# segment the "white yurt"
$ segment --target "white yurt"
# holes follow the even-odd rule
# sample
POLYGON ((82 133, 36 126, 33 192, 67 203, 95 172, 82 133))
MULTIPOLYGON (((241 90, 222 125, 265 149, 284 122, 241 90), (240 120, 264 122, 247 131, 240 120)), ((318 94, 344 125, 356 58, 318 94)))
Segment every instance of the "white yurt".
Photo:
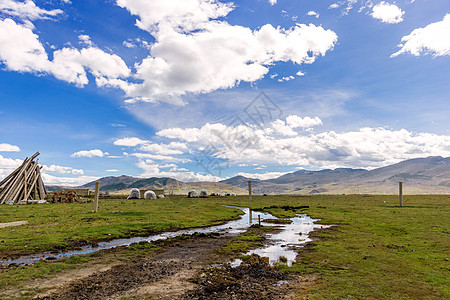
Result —
POLYGON ((139 189, 135 188, 132 188, 130 191, 129 195, 127 199, 140 199, 140 193, 139 189))
POLYGON ((166 197, 162 194, 161 194, 156 197, 160 198, 164 198, 166 197))
POLYGON ((197 192, 195 191, 197 190, 192 190, 188 192, 188 198, 197 198, 198 196, 197 192))
POLYGON ((148 200, 157 199, 157 197, 155 193, 156 192, 154 192, 150 190, 149 190, 145 192, 144 195, 144 199, 148 200))
POLYGON ((207 190, 201 190, 200 193, 199 197, 202 198, 207 198, 209 197, 208 194, 207 190))

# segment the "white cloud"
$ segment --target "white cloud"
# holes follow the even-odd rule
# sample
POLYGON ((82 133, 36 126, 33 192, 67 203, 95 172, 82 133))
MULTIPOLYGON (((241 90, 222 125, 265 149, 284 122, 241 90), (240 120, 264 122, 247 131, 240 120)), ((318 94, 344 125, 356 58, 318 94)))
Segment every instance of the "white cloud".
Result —
POLYGON ((154 34, 158 32, 159 28, 156 28, 160 25, 183 30, 190 31, 197 29, 207 22, 211 19, 215 19, 226 16, 233 8, 233 3, 222 3, 215 0, 174 0, 170 1, 162 0, 158 1, 134 0, 117 0, 117 5, 127 9, 131 14, 139 16, 139 20, 136 21, 136 25, 140 28, 154 34))
POLYGON ((109 169, 104 171, 108 172, 118 172, 121 170, 115 169, 109 169))
POLYGON ((269 0, 269 2, 271 5, 275 5, 277 2, 277 0, 269 0))
POLYGON ((138 149, 141 151, 154 153, 164 155, 174 155, 183 154, 183 152, 178 149, 171 149, 170 145, 162 144, 145 144, 147 145, 143 145, 138 149))
POLYGON ((135 137, 128 138, 124 138, 116 140, 113 144, 119 146, 125 146, 132 147, 141 146, 137 149, 140 151, 153 153, 151 155, 161 155, 165 156, 170 155, 179 155, 185 152, 181 150, 187 150, 187 147, 185 143, 176 142, 172 142, 168 144, 156 144, 151 142, 147 140, 143 140, 139 138, 135 137))
POLYGON ((0 143, 0 152, 19 152, 21 151, 19 147, 17 146, 5 143, 0 143))
POLYGON ((7 0, 0 0, 0 12, 6 15, 17 17, 21 19, 35 20, 42 19, 48 19, 54 17, 63 13, 63 11, 58 9, 52 10, 48 10, 42 9, 36 6, 34 2, 30 0, 21 1, 7 0))
POLYGON ((164 161, 179 162, 185 163, 190 161, 189 159, 181 158, 177 158, 172 156, 155 154, 145 153, 139 153, 125 154, 124 152, 124 155, 133 156, 142 159, 147 159, 164 161))
POLYGON ((292 76, 289 76, 283 77, 277 80, 278 82, 282 82, 289 81, 293 79, 295 79, 295 77, 291 75, 292 76))
POLYGON ((87 70, 93 75, 98 86, 122 86, 123 90, 127 88, 128 84, 118 79, 130 76, 130 71, 122 59, 118 56, 114 54, 109 54, 95 47, 84 48, 80 50, 73 48, 64 48, 53 52, 53 61, 48 60, 48 55, 39 38, 32 30, 24 25, 18 24, 11 19, 0 20, 0 59, 10 71, 29 72, 44 74, 52 74, 57 78, 81 87, 88 83, 87 70))
POLYGON ((289 115, 286 119, 286 123, 289 127, 294 128, 309 128, 320 125, 324 125, 323 124, 320 118, 316 117, 312 118, 310 117, 306 117, 302 118, 296 115, 289 115))
POLYGON ((305 76, 305 73, 301 72, 303 71, 299 71, 295 74, 298 76, 305 76))
POLYGON ((49 185, 70 186, 78 186, 94 181, 98 179, 98 177, 89 176, 69 177, 61 177, 55 176, 48 174, 44 174, 43 172, 42 177, 44 184, 49 185))
POLYGON ((0 156, 0 180, 7 176, 8 175, 23 163, 23 161, 19 159, 16 159, 6 158, 1 155, 0 156))
POLYGON ((76 152, 71 155, 71 157, 86 157, 90 158, 95 157, 102 157, 109 154, 106 152, 104 152, 98 149, 93 149, 95 150, 84 150, 76 152))
POLYGON ((84 171, 80 169, 74 169, 70 167, 69 167, 54 165, 46 166, 48 165, 43 165, 42 168, 42 172, 45 173, 50 173, 69 174, 80 175, 84 174, 84 171))
POLYGON ((156 133, 161 136, 183 140, 190 143, 190 148, 200 150, 211 143, 217 147, 216 158, 225 159, 237 164, 248 164, 249 162, 273 164, 321 167, 325 168, 348 167, 357 167, 372 168, 394 163, 407 159, 423 156, 450 156, 450 136, 443 136, 427 133, 413 133, 404 129, 398 130, 390 130, 383 128, 363 128, 358 131, 354 131, 339 133, 333 131, 317 133, 306 131, 298 132, 293 128, 316 126, 322 123, 319 118, 300 118, 296 116, 289 116, 286 121, 278 120, 271 123, 269 128, 262 129, 254 128, 248 128, 246 133, 238 135, 232 135, 233 139, 229 140, 222 138, 216 134, 218 128, 225 128, 224 130, 232 132, 241 132, 237 128, 219 124, 206 124, 200 128, 167 129, 156 133))
POLYGON ((402 48, 397 52, 390 56, 394 57, 404 53, 409 53, 416 56, 423 54, 432 54, 435 56, 441 56, 450 55, 450 14, 446 14, 442 21, 432 23, 423 28, 417 28, 408 35, 401 38, 402 43, 398 46, 402 48))
POLYGON ((313 16, 317 18, 319 18, 319 14, 317 12, 313 11, 310 11, 306 14, 309 16, 313 16))
POLYGON ((289 172, 275 172, 257 173, 252 173, 240 172, 236 174, 238 175, 253 179, 265 180, 277 178, 288 173, 289 172))
POLYGON ((183 171, 181 172, 165 171, 161 171, 161 166, 160 166, 151 160, 147 159, 148 160, 139 160, 139 162, 135 165, 143 170, 142 177, 170 177, 184 182, 203 181, 209 181, 216 182, 222 179, 221 178, 210 174, 204 174, 192 172, 185 172, 183 168, 179 169, 175 168, 174 170, 183 171))
POLYGON ((118 146, 122 146, 135 147, 135 146, 148 143, 150 141, 143 140, 136 137, 133 137, 129 138, 125 138, 117 139, 113 144, 118 146))
POLYGON ((0 61, 3 61, 8 69, 15 71, 28 72, 44 72, 51 68, 46 52, 43 46, 39 41, 37 35, 33 33, 30 29, 17 24, 12 19, 6 19, 4 20, 0 20, 0 61))
POLYGON ((328 8, 331 9, 335 9, 340 7, 340 5, 336 3, 331 4, 328 8))
POLYGON ((80 43, 80 44, 91 47, 95 45, 94 44, 91 40, 90 36, 88 35, 80 35, 78 36, 80 43))
POLYGON ((136 45, 128 41, 123 41, 123 45, 128 48, 136 48, 136 45))
POLYGON ((338 36, 331 30, 326 30, 320 26, 299 24, 289 29, 275 28, 269 23, 254 31, 249 28, 230 24, 216 19, 225 16, 233 9, 232 4, 215 1, 201 1, 195 0, 181 1, 137 1, 119 0, 117 3, 139 17, 137 26, 148 31, 155 37, 156 41, 150 48, 150 55, 140 63, 136 64, 136 76, 142 83, 125 86, 129 98, 127 104, 139 101, 151 102, 162 101, 179 104, 184 104, 181 96, 191 93, 208 93, 215 90, 231 88, 243 81, 253 82, 264 77, 273 63, 279 61, 292 61, 297 64, 314 62, 317 57, 323 55, 335 45, 338 36))
POLYGON ((384 0, 373 7, 372 17, 380 20, 384 23, 394 24, 399 23, 403 21, 403 15, 406 13, 403 11, 397 6, 393 4, 386 3, 384 0))

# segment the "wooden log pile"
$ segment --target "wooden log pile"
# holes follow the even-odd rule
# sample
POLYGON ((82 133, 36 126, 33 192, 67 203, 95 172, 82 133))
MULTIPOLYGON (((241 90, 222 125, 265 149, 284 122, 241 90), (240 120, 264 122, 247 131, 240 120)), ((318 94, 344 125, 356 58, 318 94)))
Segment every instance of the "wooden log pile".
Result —
POLYGON ((80 198, 78 197, 76 192, 72 190, 62 191, 60 190, 59 192, 51 193, 48 195, 46 199, 48 203, 69 203, 80 202, 80 198))
POLYGON ((25 159, 21 166, 20 166, 14 171, 0 182, 0 204, 15 204, 22 200, 43 200, 48 195, 44 185, 40 171, 42 167, 38 165, 38 160, 35 160, 39 153, 38 151, 31 157, 25 159))

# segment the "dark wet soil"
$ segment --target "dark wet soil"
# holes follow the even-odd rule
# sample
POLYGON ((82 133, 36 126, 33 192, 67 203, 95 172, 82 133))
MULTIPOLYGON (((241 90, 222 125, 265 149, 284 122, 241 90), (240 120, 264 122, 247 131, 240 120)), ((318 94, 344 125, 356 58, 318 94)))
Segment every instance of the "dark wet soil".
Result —
POLYGON ((276 270, 268 263, 268 259, 262 258, 257 255, 253 254, 249 259, 245 261, 238 267, 234 268, 227 264, 223 264, 219 266, 206 268, 202 269, 202 271, 193 281, 198 285, 194 290, 190 291, 183 295, 182 299, 278 299, 282 299, 285 293, 284 290, 279 288, 281 281, 287 278, 287 275, 276 270))
MULTIPOLYGON (((232 268, 227 262, 228 258, 217 253, 218 249, 234 237, 232 236, 213 234, 202 234, 187 238, 163 242, 159 246, 161 251, 139 258, 135 258, 105 270, 96 272, 75 280, 69 280, 55 289, 49 289, 50 294, 41 294, 34 299, 191 299, 281 299, 292 298, 287 296, 288 284, 279 284, 281 280, 296 280, 291 274, 288 279, 285 274, 279 272, 269 265, 267 260, 254 256, 236 268, 232 268)), ((44 291, 46 286, 41 286, 44 291)))
POLYGON ((114 266, 109 270, 104 272, 96 273, 90 276, 71 283, 60 291, 52 295, 41 297, 35 299, 104 299, 128 290, 139 287, 139 286, 156 282, 162 279, 175 274, 180 268, 184 268, 187 266, 180 262, 173 261, 169 262, 164 262, 158 261, 154 262, 150 261, 132 261, 125 264, 114 266))

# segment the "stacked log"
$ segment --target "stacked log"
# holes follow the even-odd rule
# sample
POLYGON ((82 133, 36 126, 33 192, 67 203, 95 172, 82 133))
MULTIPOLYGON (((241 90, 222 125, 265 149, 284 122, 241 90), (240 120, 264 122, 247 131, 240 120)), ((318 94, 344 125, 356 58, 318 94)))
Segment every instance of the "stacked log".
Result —
POLYGON ((71 203, 80 202, 80 198, 78 197, 76 192, 73 190, 68 190, 66 191, 61 191, 49 194, 46 199, 48 203, 71 203))
POLYGON ((38 165, 38 160, 34 161, 39 154, 37 151, 32 157, 25 159, 21 166, 20 166, 14 171, 0 182, 0 204, 15 204, 20 201, 35 200, 43 200, 48 195, 44 185, 40 171, 42 167, 38 165))

